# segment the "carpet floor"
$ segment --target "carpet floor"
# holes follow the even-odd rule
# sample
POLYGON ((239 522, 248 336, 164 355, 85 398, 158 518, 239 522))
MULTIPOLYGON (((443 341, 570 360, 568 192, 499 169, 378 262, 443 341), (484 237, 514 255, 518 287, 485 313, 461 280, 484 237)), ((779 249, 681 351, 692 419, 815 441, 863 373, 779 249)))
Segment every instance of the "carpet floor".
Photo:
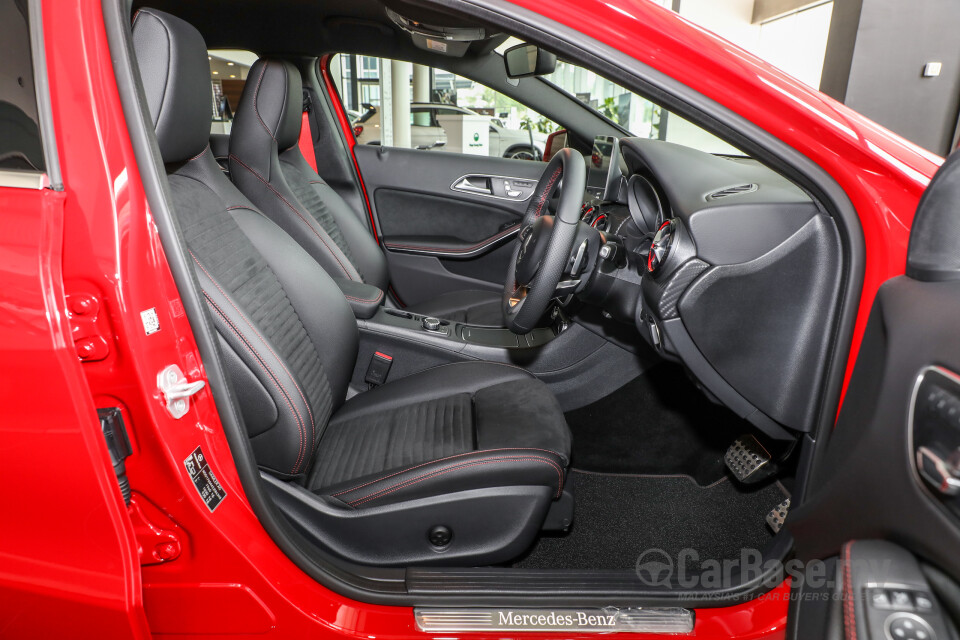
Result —
POLYGON ((567 413, 566 418, 573 436, 572 466, 578 469, 606 473, 633 474, 687 474, 701 485, 707 485, 726 477, 723 455, 727 448, 737 437, 750 430, 750 426, 726 408, 711 403, 676 364, 663 363, 656 366, 604 399, 567 413))
POLYGON ((765 522, 765 515, 787 496, 777 482, 747 490, 725 478, 707 486, 699 485, 687 476, 649 476, 604 474, 575 470, 569 474, 574 483, 575 511, 573 527, 566 535, 544 534, 531 551, 513 566, 525 568, 578 569, 634 569, 640 555, 652 549, 660 549, 673 559, 684 549, 696 550, 700 562, 707 559, 723 560, 741 557, 741 549, 761 549, 773 536, 765 522))

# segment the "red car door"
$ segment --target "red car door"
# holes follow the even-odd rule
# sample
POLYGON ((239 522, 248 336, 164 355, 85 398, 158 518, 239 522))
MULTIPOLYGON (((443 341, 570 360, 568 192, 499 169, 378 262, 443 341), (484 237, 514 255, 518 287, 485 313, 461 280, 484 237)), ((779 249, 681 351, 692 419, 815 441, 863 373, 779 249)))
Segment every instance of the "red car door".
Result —
POLYGON ((150 635, 143 612, 137 546, 110 464, 92 393, 77 359, 100 357, 110 347, 98 332, 106 321, 95 297, 76 291, 85 287, 64 281, 64 246, 75 240, 65 236, 66 218, 76 210, 76 200, 68 187, 83 177, 75 173, 62 176, 53 127, 41 114, 48 113, 49 97, 39 2, 1 2, 0 7, 0 37, 4 53, 0 99, 0 350, 2 372, 0 423, 0 482, 3 486, 3 510, 0 519, 0 636, 5 638, 76 637, 138 638, 150 635), (71 301, 72 311, 63 308, 64 300, 71 301))
POLYGON ((960 429, 960 261, 957 207, 960 197, 960 155, 954 153, 935 176, 918 207, 911 236, 905 275, 887 281, 878 292, 836 429, 820 453, 820 461, 796 508, 785 521, 794 536, 803 569, 794 576, 790 613, 791 637, 900 638, 955 638, 960 574, 960 429))

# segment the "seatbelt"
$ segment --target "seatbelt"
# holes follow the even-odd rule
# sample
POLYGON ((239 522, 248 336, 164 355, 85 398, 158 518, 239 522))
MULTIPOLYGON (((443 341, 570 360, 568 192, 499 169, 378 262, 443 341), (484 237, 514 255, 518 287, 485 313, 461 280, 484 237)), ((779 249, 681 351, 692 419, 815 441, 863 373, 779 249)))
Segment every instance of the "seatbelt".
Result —
POLYGON ((301 127, 298 143, 301 153, 309 166, 316 172, 317 170, 317 163, 310 122, 310 112, 312 108, 312 101, 308 92, 304 89, 303 94, 303 109, 301 127))

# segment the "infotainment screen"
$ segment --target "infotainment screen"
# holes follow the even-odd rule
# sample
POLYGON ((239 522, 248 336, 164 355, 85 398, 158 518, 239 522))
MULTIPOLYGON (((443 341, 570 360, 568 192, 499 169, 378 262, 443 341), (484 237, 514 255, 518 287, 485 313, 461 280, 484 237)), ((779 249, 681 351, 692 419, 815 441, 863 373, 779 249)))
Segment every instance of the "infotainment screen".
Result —
POLYGON ((587 189, 590 194, 602 201, 617 199, 622 178, 622 171, 620 165, 619 140, 612 136, 597 136, 594 141, 591 155, 588 161, 587 189))

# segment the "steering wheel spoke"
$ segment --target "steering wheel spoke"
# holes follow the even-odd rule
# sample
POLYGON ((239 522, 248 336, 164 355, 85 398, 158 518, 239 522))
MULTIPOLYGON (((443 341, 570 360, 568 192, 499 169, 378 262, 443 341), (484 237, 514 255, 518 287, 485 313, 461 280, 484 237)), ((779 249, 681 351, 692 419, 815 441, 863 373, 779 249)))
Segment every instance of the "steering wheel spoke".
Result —
MULTIPOLYGON (((585 185, 586 169, 582 155, 572 149, 566 148, 557 153, 547 166, 532 196, 521 225, 504 288, 502 308, 507 327, 516 334, 527 333, 535 327, 553 300, 567 298, 575 292, 582 282, 575 275, 568 276, 585 185), (558 190, 559 194, 555 216, 549 214, 547 205, 553 193, 558 190)), ((583 260, 582 251, 572 258, 578 268, 583 260)))
POLYGON ((527 287, 521 286, 517 286, 514 291, 513 295, 509 298, 508 303, 512 309, 513 308, 522 303, 525 298, 526 298, 528 291, 527 287))

